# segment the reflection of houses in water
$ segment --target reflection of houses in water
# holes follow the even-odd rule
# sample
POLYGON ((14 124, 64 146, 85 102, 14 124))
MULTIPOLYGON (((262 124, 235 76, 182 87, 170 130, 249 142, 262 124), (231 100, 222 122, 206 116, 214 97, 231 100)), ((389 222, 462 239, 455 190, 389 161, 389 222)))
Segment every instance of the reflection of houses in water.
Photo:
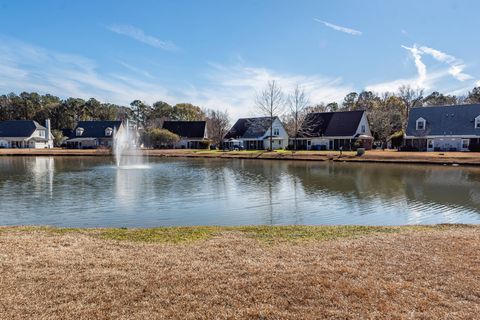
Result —
POLYGON ((463 169, 453 168, 434 167, 423 170, 415 175, 406 175, 405 179, 406 189, 406 194, 409 200, 414 201, 426 201, 440 205, 462 207, 474 210, 480 211, 480 193, 478 186, 480 179, 480 170, 472 168, 461 168, 463 169))
POLYGON ((44 190, 48 190, 51 198, 53 195, 53 189, 54 167, 54 157, 34 157, 32 163, 29 164, 29 169, 32 174, 35 190, 35 191, 40 192, 44 190))

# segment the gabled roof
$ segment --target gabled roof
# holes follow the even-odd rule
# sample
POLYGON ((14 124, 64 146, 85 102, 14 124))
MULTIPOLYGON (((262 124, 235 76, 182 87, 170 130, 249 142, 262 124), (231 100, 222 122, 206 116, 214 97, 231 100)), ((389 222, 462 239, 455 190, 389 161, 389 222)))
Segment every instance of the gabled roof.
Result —
POLYGON ((33 134, 35 130, 39 129, 46 130, 46 128, 42 126, 35 121, 31 120, 11 120, 7 121, 0 121, 0 137, 29 137, 33 134))
POLYGON ((100 138, 105 137, 105 129, 110 128, 118 130, 122 123, 122 121, 79 121, 76 126, 71 135, 70 138, 100 138), (80 137, 76 137, 76 128, 83 128, 84 130, 80 137))
POLYGON ((480 136, 480 129, 475 129, 475 118, 480 116, 480 104, 470 104, 470 105, 436 106, 412 108, 409 115, 406 133, 407 136, 448 135, 476 135, 480 136), (426 125, 425 130, 416 130, 416 121, 420 118, 426 119, 426 125))
POLYGON ((302 124, 299 135, 302 137, 341 136, 354 136, 357 130, 365 111, 361 110, 357 111, 326 112, 318 113, 312 113, 308 114, 302 124))
MULTIPOLYGON (((255 118, 242 118, 238 119, 234 125, 224 137, 226 139, 230 139, 245 138, 243 139, 252 138, 259 138, 263 137, 271 125, 271 117, 257 117, 255 118)), ((273 121, 279 118, 278 117, 274 117, 273 121)))
POLYGON ((206 121, 164 121, 162 128, 174 133, 183 138, 192 138, 203 139, 205 135, 206 121))

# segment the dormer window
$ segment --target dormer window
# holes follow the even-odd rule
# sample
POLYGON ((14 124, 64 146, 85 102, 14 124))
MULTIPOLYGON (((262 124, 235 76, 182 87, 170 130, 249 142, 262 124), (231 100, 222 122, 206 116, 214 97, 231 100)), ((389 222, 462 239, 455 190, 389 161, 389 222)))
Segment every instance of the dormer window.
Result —
POLYGON ((273 135, 275 136, 279 136, 279 128, 273 128, 273 135))
POLYGON ((426 124, 426 120, 424 118, 420 118, 416 120, 416 130, 425 130, 426 124))
POLYGON ((480 115, 476 117, 475 120, 475 127, 476 129, 480 129, 480 115))
POLYGON ((112 136, 113 130, 112 128, 108 127, 105 129, 105 136, 112 136))
POLYGON ((76 136, 78 137, 83 135, 84 129, 85 128, 78 127, 76 130, 76 136))
POLYGON ((361 125, 361 133, 365 133, 366 132, 366 128, 365 125, 361 125))

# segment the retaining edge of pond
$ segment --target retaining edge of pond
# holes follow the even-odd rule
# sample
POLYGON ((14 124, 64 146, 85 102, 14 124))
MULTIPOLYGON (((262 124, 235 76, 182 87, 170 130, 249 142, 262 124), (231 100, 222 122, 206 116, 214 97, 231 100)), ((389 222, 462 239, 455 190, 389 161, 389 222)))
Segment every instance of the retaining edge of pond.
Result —
MULTIPOLYGON (((207 158, 230 159, 272 160, 309 161, 316 161, 320 162, 329 161, 335 162, 370 163, 405 164, 469 166, 480 166, 480 154, 473 154, 470 156, 459 157, 442 154, 441 156, 435 154, 418 157, 399 157, 391 154, 371 153, 367 152, 364 156, 347 155, 317 154, 312 153, 304 154, 295 154, 283 152, 279 153, 275 152, 260 152, 256 153, 228 152, 223 153, 188 151, 180 149, 176 150, 160 150, 142 150, 142 155, 149 157, 167 157, 190 158, 207 158)), ((0 149, 0 156, 84 156, 88 157, 93 156, 112 156, 112 152, 108 150, 91 149, 87 150, 63 149, 0 149)))

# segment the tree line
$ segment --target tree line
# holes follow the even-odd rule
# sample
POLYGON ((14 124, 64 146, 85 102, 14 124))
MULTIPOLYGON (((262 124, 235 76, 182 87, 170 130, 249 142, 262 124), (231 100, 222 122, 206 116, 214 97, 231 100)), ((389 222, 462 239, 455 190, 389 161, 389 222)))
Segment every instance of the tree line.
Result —
MULTIPOLYGON (((269 81, 265 89, 256 96, 256 114, 272 118, 280 117, 290 137, 294 139, 302 134, 301 130, 308 130, 309 125, 305 123, 306 115, 313 112, 366 110, 374 139, 383 143, 394 136, 403 135, 411 108, 418 107, 480 103, 480 87, 476 87, 463 96, 448 95, 435 91, 425 96, 423 89, 406 86, 400 87, 397 92, 377 94, 371 91, 353 92, 346 95, 341 103, 312 103, 302 86, 298 85, 289 93, 285 94, 276 81, 269 81)), ((145 132, 159 132, 152 129, 161 128, 164 120, 181 120, 188 121, 203 120, 207 122, 208 135, 215 144, 220 144, 230 127, 230 119, 227 111, 207 109, 188 103, 182 103, 171 105, 161 100, 150 105, 140 100, 134 100, 128 107, 110 103, 103 103, 93 98, 86 100, 78 98, 62 99, 54 95, 23 92, 18 95, 14 93, 0 95, 0 120, 34 120, 42 124, 49 118, 53 130, 72 129, 78 121, 91 120, 130 120, 145 132)), ((157 137, 151 136, 149 141, 159 141, 157 137)), ((167 135, 168 142, 175 138, 167 135)), ((272 129, 270 125, 270 137, 272 129)))
MULTIPOLYGON (((46 119, 50 119, 53 133, 57 138, 61 129, 73 129, 78 121, 97 120, 131 120, 138 128, 147 133, 144 137, 158 144, 158 130, 152 130, 161 128, 164 120, 180 120, 189 121, 202 120, 207 121, 208 134, 215 143, 220 143, 229 128, 230 123, 227 111, 207 109, 188 103, 180 103, 173 106, 161 100, 150 105, 139 100, 133 100, 129 107, 108 103, 103 103, 93 98, 86 100, 79 98, 72 98, 62 99, 56 96, 49 94, 42 95, 34 92, 23 92, 18 95, 14 93, 0 95, 0 121, 11 120, 34 120, 44 125, 46 119), (149 137, 148 132, 157 133, 156 136, 149 137)), ((167 135, 168 141, 172 141, 172 135, 167 135)))
POLYGON ((380 94, 370 91, 354 92, 348 93, 340 104, 336 102, 312 104, 302 85, 297 85, 290 93, 284 94, 279 85, 276 81, 270 81, 264 90, 259 93, 256 100, 257 112, 272 119, 276 116, 280 116, 289 136, 294 140, 293 147, 296 148, 296 138, 305 134, 314 126, 308 123, 307 115, 313 112, 326 112, 362 110, 366 111, 372 133, 376 141, 379 141, 382 145, 386 145, 389 139, 403 137, 406 127, 410 110, 415 107, 426 107, 430 106, 470 104, 480 103, 480 87, 476 87, 463 96, 446 95, 437 91, 425 95, 423 89, 409 86, 400 86, 397 92, 387 92, 380 94))

